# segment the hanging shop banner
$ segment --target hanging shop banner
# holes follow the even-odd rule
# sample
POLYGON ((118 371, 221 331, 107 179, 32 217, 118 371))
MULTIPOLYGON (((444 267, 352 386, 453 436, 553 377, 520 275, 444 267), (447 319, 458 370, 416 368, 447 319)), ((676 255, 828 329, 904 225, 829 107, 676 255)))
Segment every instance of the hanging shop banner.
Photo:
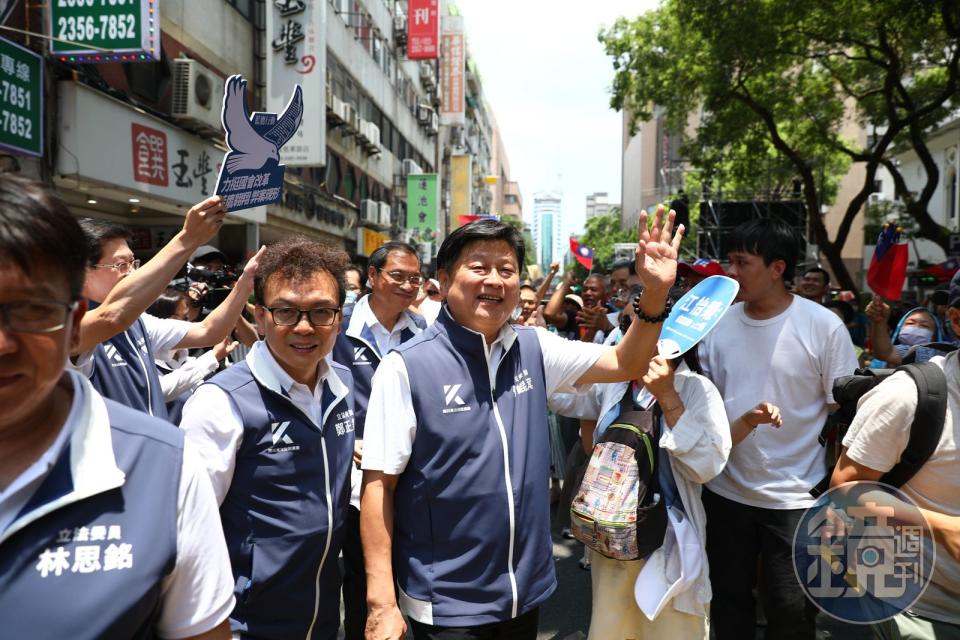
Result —
POLYGON ((437 174, 412 174, 407 177, 407 213, 406 226, 411 232, 410 242, 422 244, 431 242, 436 239, 437 229, 439 194, 439 183, 437 174))
POLYGON ((442 49, 440 65, 441 83, 441 96, 440 119, 442 125, 465 125, 465 47, 463 27, 463 20, 461 16, 446 16, 443 22, 442 49))
POLYGON ((739 290, 739 284, 731 278, 724 276, 711 276, 702 281, 677 301, 662 328, 658 345, 659 354, 670 359, 678 357, 697 345, 717 324, 732 304, 739 290))
MULTIPOLYGON (((266 3, 266 31, 269 42, 266 66, 266 110, 276 113, 283 111, 292 98, 295 86, 300 86, 305 104, 314 105, 325 105, 326 69, 326 0, 271 0, 266 3)), ((318 118, 305 118, 293 138, 280 150, 280 162, 291 166, 322 166, 326 164, 326 119, 322 115, 318 118)))
POLYGON ((4 38, 0 37, 0 147, 17 153, 39 157, 43 155, 43 114, 43 66, 42 57, 34 52, 4 38))
POLYGON ((409 0, 408 7, 408 32, 407 57, 411 60, 436 59, 438 55, 439 41, 439 21, 438 0, 409 0))
POLYGON ((48 13, 50 17, 51 55, 58 57, 63 61, 89 63, 103 63, 121 61, 157 61, 161 59, 159 0, 48 0, 48 13))
POLYGON ((246 81, 239 75, 233 75, 226 79, 222 113, 222 121, 230 150, 225 156, 221 167, 215 194, 224 196, 228 210, 240 210, 277 202, 281 200, 285 165, 280 163, 280 148, 294 136, 303 119, 304 109, 300 85, 295 87, 293 95, 282 114, 259 112, 249 115, 246 103, 246 81))
POLYGON ((471 155, 451 155, 451 220, 457 220, 462 216, 472 215, 472 205, 471 201, 472 191, 472 166, 471 155))

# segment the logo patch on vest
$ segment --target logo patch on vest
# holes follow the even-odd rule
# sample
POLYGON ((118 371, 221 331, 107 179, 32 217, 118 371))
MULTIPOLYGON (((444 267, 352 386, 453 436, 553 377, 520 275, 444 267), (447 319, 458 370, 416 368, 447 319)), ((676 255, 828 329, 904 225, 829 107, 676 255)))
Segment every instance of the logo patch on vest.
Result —
POLYGON ((84 574, 129 569, 134 566, 133 545, 122 541, 122 531, 120 525, 93 525, 60 530, 56 540, 57 547, 47 548, 39 555, 35 568, 43 579, 51 576, 58 577, 66 573, 77 573, 84 574), (63 546, 76 542, 92 543, 101 542, 109 544, 76 544, 72 546, 63 546))
POLYGON ((128 363, 127 363, 114 345, 108 343, 104 345, 104 351, 112 367, 128 366, 128 363))
POLYGON ((295 444, 287 431, 290 425, 290 421, 283 421, 281 422, 275 422, 271 423, 271 432, 272 446, 267 449, 268 452, 278 453, 283 452, 300 450, 300 446, 295 444))
POLYGON ((534 385, 532 379, 529 375, 528 370, 524 369, 522 372, 514 376, 514 383, 512 387, 512 390, 515 396, 517 396, 532 390, 534 385))
POLYGON ((354 412, 352 409, 348 409, 337 413, 335 417, 336 421, 334 425, 334 428, 338 437, 354 431, 355 429, 354 417, 354 412))
POLYGON ((367 347, 354 347, 354 365, 371 365, 369 358, 365 354, 367 347))
POLYGON ((466 404, 459 394, 462 384, 455 384, 451 385, 443 385, 443 390, 446 409, 441 412, 444 414, 470 411, 471 407, 466 404))

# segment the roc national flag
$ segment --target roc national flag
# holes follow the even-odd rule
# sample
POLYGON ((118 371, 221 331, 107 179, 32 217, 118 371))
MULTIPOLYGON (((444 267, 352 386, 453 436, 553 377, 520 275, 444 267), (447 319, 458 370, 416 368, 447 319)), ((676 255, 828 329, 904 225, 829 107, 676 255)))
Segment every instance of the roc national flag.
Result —
POLYGON ((886 299, 896 300, 900 298, 905 280, 908 260, 908 248, 906 243, 900 243, 901 229, 887 222, 883 227, 880 233, 867 275, 867 283, 874 293, 886 299))
POLYGON ((593 250, 587 247, 580 245, 577 239, 574 236, 570 236, 570 248, 573 255, 577 261, 585 267, 588 271, 592 271, 593 257, 593 250))

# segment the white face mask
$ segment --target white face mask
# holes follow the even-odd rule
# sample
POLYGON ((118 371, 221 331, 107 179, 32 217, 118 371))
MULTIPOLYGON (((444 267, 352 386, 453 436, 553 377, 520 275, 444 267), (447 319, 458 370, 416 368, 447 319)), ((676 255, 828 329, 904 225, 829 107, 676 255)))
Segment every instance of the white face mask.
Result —
POLYGON ((926 343, 932 341, 933 333, 929 328, 913 325, 901 327, 897 342, 901 344, 912 346, 926 343))
POLYGON ((350 290, 346 290, 344 305, 354 305, 358 297, 357 292, 350 290))

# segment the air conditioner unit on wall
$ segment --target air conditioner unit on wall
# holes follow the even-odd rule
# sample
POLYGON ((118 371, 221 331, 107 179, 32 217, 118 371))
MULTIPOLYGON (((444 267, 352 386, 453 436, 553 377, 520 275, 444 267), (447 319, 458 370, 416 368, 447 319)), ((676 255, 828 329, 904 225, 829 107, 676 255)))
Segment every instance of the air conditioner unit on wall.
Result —
POLYGON ((335 120, 342 121, 343 117, 344 103, 335 95, 333 95, 332 100, 332 115, 335 120))
POLYGON ((366 137, 369 141, 371 146, 379 150, 381 142, 381 138, 379 126, 371 122, 367 124, 368 132, 366 137))
POLYGON ((388 227, 391 225, 391 208, 388 203, 383 202, 379 203, 379 223, 381 226, 388 227))
POLYGON ((358 140, 361 144, 365 146, 368 142, 367 133, 368 135, 368 127, 369 123, 364 119, 357 117, 356 136, 358 140))
POLYGON ((394 39, 397 45, 402 47, 407 45, 407 18, 403 15, 396 15, 393 20, 394 39))
POLYGON ((424 125, 428 125, 430 122, 430 114, 433 113, 433 109, 429 106, 423 103, 418 103, 416 109, 416 118, 419 124, 424 125))
POLYGON ((434 112, 431 117, 431 120, 429 125, 428 132, 431 135, 437 135, 439 132, 440 123, 438 113, 434 112))
POLYGON ((401 175, 404 177, 408 176, 412 174, 418 174, 423 173, 421 169, 414 160, 410 159, 403 159, 401 165, 401 175))
POLYGON ((222 129, 221 119, 224 79, 194 60, 187 58, 177 58, 172 61, 173 93, 171 116, 176 120, 199 127, 214 129, 218 131, 222 129))
POLYGON ((354 127, 355 111, 352 105, 348 103, 345 103, 342 112, 342 119, 344 120, 348 127, 354 127))
POLYGON ((431 62, 427 61, 421 61, 419 65, 419 71, 421 83, 428 92, 436 86, 436 81, 435 70, 431 62))
POLYGON ((379 206, 377 202, 369 199, 363 199, 360 204, 360 217, 362 222, 368 224, 379 224, 380 215, 379 212, 379 206))

